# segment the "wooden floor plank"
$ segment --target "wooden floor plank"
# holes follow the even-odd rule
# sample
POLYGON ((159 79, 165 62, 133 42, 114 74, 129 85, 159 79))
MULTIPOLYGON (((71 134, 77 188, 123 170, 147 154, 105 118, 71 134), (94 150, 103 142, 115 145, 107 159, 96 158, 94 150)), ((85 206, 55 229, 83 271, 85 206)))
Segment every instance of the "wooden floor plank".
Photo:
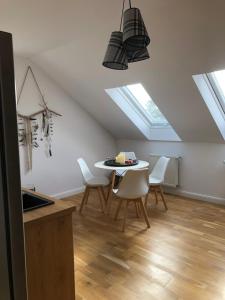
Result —
MULTIPOLYGON (((146 230, 143 217, 137 218, 135 208, 131 205, 128 210, 126 233, 121 232, 122 218, 114 222, 113 218, 117 204, 114 198, 110 216, 102 214, 99 210, 98 194, 92 192, 87 207, 84 208, 82 216, 74 212, 73 219, 76 274, 76 300, 83 300, 122 300, 126 299, 157 300, 225 300, 225 207, 183 198, 176 196, 166 195, 169 209, 166 213, 161 202, 156 208, 153 200, 148 212, 150 216, 151 229, 146 230)), ((83 195, 81 194, 65 199, 65 201, 72 201, 80 205, 83 195)))

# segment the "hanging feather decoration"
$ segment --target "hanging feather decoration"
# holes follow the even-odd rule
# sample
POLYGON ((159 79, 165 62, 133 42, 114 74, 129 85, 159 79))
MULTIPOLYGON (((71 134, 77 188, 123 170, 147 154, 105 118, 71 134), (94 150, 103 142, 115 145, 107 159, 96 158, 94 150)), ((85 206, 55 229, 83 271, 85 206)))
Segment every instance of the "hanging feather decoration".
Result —
POLYGON ((39 86, 36 78, 30 66, 28 66, 21 88, 18 97, 17 106, 18 104, 25 84, 29 73, 30 72, 37 88, 41 96, 42 102, 40 105, 43 109, 36 112, 29 116, 22 115, 19 113, 17 113, 18 133, 18 141, 20 146, 26 147, 26 152, 27 170, 32 170, 32 149, 36 149, 40 147, 38 141, 45 142, 47 149, 47 154, 50 158, 52 155, 52 149, 51 144, 52 140, 51 138, 53 134, 53 116, 62 116, 62 115, 50 109, 49 109, 39 86))

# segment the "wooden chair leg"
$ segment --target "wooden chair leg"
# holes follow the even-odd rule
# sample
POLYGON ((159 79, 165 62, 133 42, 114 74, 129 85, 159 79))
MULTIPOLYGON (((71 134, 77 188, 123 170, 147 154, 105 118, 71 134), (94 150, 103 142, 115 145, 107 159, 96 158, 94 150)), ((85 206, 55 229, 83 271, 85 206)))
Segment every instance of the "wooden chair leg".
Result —
POLYGON ((142 210, 141 206, 140 205, 140 201, 137 201, 138 206, 140 214, 141 214, 142 210))
POLYGON ((140 201, 140 206, 142 210, 146 223, 148 228, 150 228, 150 224, 146 210, 142 200, 141 198, 140 200, 139 203, 140 201))
POLYGON ((129 200, 125 200, 126 202, 124 208, 124 217, 122 229, 123 233, 125 230, 127 216, 127 212, 128 208, 129 200))
POLYGON ((86 202, 87 197, 88 199, 89 192, 89 188, 90 187, 86 186, 85 190, 81 204, 79 211, 80 215, 81 214, 84 206, 86 202))
POLYGON ((136 217, 139 218, 140 216, 139 211, 139 207, 137 201, 134 201, 136 212, 136 217))
POLYGON ((85 204, 86 206, 88 203, 89 197, 90 189, 89 187, 86 195, 85 204))
POLYGON ((145 208, 147 209, 148 198, 150 193, 150 187, 149 190, 145 197, 145 208))
POLYGON ((99 187, 97 187, 97 189, 99 196, 100 204, 102 212, 106 212, 105 211, 104 199, 102 199, 101 188, 99 187))
POLYGON ((110 212, 112 200, 112 191, 114 186, 116 173, 117 172, 113 171, 111 177, 111 183, 109 187, 107 199, 107 204, 106 213, 109 214, 110 212))
POLYGON ((158 188, 154 187, 155 198, 156 200, 156 205, 158 205, 158 196, 157 189, 158 188))
POLYGON ((162 187, 163 186, 159 186, 159 190, 164 206, 166 211, 167 209, 168 211, 168 207, 165 199, 164 194, 162 187))
POLYGON ((119 213, 119 212, 121 208, 121 204, 122 206, 123 200, 122 199, 118 199, 118 204, 114 218, 114 220, 117 220, 119 213))

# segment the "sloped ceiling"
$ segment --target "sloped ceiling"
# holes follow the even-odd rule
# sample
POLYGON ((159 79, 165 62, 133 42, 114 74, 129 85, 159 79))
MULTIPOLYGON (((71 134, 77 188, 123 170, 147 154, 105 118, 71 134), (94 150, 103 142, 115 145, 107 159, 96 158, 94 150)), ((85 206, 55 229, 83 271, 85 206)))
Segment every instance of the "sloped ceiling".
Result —
POLYGON ((122 4, 122 0, 44 0, 29 0, 5 1, 0 0, 1 5, 0 18, 0 30, 12 32, 14 37, 14 46, 16 54, 31 58, 37 64, 41 67, 97 120, 117 138, 144 138, 141 134, 105 93, 103 89, 139 82, 143 84, 183 141, 200 142, 224 142, 192 79, 192 75, 225 68, 225 0, 137 0, 132 3, 141 9, 147 27, 151 37, 150 53, 151 59, 147 61, 136 63, 130 66, 128 71, 116 71, 105 69, 101 65, 111 31, 118 29, 122 4))

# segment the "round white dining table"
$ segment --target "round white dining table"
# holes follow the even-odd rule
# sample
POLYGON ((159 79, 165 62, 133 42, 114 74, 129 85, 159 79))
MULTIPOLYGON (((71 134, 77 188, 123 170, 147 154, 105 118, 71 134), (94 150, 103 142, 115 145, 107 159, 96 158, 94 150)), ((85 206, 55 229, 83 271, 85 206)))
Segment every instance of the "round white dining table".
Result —
POLYGON ((95 163, 94 166, 97 168, 107 170, 111 170, 112 172, 111 183, 108 191, 107 200, 106 207, 107 205, 106 212, 109 213, 110 211, 111 204, 112 198, 112 192, 114 187, 115 179, 115 178, 117 174, 120 176, 125 172, 128 170, 141 169, 146 168, 149 166, 149 162, 140 160, 138 160, 138 164, 137 165, 129 166, 123 166, 125 167, 117 166, 109 166, 105 165, 105 161, 100 161, 95 163))

